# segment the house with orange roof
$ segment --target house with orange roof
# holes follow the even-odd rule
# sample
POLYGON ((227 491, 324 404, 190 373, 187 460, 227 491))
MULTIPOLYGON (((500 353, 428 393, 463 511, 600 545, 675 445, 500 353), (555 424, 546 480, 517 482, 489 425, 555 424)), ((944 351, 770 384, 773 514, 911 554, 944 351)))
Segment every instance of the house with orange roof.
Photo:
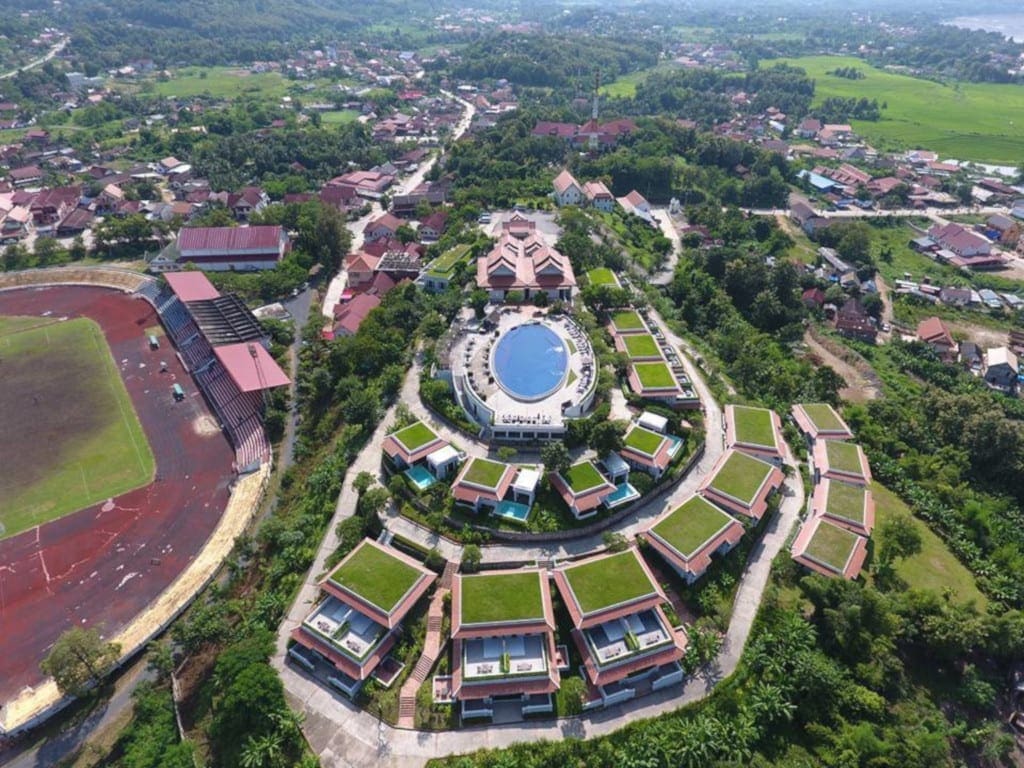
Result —
POLYGON ((369 540, 364 540, 349 553, 320 585, 321 595, 316 605, 303 622, 292 631, 289 657, 307 670, 326 669, 327 683, 353 699, 362 686, 388 654, 401 634, 401 622, 430 588, 437 576, 414 559, 394 549, 369 540))
POLYGON ((553 182, 555 203, 560 207, 571 205, 580 205, 583 201, 583 187, 577 182, 575 178, 567 169, 563 169, 555 178, 553 182))
POLYGON ((958 345, 948 328, 940 318, 934 316, 921 320, 918 324, 916 332, 917 339, 931 347, 945 363, 955 361, 958 350, 958 345))
POLYGON ((779 467, 744 453, 734 450, 726 450, 699 487, 699 494, 729 512, 757 521, 761 519, 768 509, 768 502, 772 495, 783 483, 784 475, 779 467))
POLYGON ((600 181, 589 181, 584 184, 583 193, 589 207, 606 212, 611 212, 614 208, 615 202, 615 198, 604 183, 600 181))
POLYGON ((588 689, 587 708, 613 705, 633 698, 641 691, 655 691, 681 683, 684 674, 679 664, 687 646, 685 631, 673 629, 660 606, 668 600, 635 547, 621 552, 597 556, 554 570, 554 580, 573 624, 572 636, 581 656, 588 689))
POLYGON ((718 507, 700 496, 694 495, 673 510, 662 516, 644 535, 648 543, 687 583, 693 583, 706 572, 714 557, 726 555, 740 540, 744 532, 743 525, 718 507))
POLYGON ((347 275, 347 286, 352 287, 357 287, 372 282, 380 257, 361 250, 345 257, 345 264, 347 275))
POLYGON ((474 575, 456 574, 452 584, 452 661, 451 696, 460 703, 460 713, 463 719, 493 717, 495 702, 511 702, 524 715, 553 712, 552 694, 560 687, 559 661, 555 643, 555 621, 548 580, 544 572, 538 569, 491 571, 474 575))

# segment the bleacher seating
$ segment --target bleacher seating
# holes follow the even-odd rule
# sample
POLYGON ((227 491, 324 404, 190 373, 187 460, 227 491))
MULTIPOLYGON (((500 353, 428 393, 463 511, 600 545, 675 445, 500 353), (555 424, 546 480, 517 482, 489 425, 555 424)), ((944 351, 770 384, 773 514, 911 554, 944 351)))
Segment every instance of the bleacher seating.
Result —
POLYGON ((159 307, 160 303, 167 298, 164 295, 166 291, 158 281, 151 279, 144 282, 137 291, 137 295, 147 300, 155 307, 159 307))
POLYGON ((215 360, 214 356, 213 349, 202 335, 197 334, 178 348, 185 363, 189 370, 195 373, 207 367, 215 360))

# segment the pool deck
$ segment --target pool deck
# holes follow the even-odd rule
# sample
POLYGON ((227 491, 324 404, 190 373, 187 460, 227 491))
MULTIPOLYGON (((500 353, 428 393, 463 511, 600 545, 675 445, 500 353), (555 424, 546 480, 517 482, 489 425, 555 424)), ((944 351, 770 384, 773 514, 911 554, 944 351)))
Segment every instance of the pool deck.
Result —
POLYGON ((559 316, 547 316, 544 311, 531 306, 502 308, 497 329, 485 334, 468 332, 457 341, 451 352, 452 374, 458 379, 471 373, 474 390, 495 414, 494 427, 513 428, 521 425, 524 429, 563 432, 565 423, 562 406, 567 400, 578 404, 593 387, 596 367, 589 341, 579 338, 580 331, 568 320, 559 316), (493 347, 504 334, 518 326, 540 320, 557 333, 565 345, 568 358, 566 376, 561 386, 544 398, 533 402, 525 402, 514 398, 493 381, 494 372, 491 368, 491 356, 493 347))

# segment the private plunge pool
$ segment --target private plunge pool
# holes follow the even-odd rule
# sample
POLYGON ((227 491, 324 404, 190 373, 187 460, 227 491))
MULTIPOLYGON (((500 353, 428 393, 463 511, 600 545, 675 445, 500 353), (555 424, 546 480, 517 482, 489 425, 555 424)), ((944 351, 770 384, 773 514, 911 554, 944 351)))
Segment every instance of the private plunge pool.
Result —
POLYGON ((542 400, 561 387, 566 377, 569 359, 565 344, 561 337, 550 328, 537 322, 514 327, 498 340, 493 351, 492 366, 497 382, 505 392, 515 399, 526 402, 542 400))

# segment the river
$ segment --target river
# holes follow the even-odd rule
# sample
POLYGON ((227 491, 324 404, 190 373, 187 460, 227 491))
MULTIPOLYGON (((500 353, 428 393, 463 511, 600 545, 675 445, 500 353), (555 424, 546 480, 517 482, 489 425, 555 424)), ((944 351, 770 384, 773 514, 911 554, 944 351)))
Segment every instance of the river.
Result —
POLYGON ((1017 42, 1024 42, 1024 14, 1018 13, 1008 14, 985 14, 956 17, 943 23, 967 29, 997 32, 1017 42))

